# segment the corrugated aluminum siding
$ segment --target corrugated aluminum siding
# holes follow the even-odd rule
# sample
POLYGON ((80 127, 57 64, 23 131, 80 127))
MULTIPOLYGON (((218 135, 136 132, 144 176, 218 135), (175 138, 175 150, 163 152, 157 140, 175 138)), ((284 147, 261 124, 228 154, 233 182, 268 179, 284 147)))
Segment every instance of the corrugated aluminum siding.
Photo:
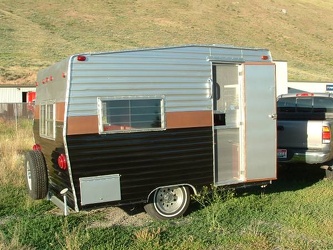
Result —
POLYGON ((232 61, 242 58, 246 61, 259 61, 260 57, 257 55, 269 54, 268 50, 245 50, 237 48, 206 46, 186 46, 179 47, 132 51, 115 52, 87 55, 87 60, 83 62, 79 62, 74 58, 71 65, 71 80, 68 116, 76 116, 97 115, 97 97, 126 96, 135 96, 166 95, 165 104, 166 112, 181 111, 211 110, 210 88, 211 68, 211 63, 206 58, 213 57, 219 60, 232 61))

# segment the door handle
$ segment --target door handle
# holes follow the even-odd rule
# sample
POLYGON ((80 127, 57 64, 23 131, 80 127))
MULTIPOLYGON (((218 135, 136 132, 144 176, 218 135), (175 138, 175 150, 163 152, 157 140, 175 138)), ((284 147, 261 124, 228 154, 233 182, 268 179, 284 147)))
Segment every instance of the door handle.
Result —
POLYGON ((272 114, 268 116, 274 120, 278 119, 277 118, 277 114, 272 114))

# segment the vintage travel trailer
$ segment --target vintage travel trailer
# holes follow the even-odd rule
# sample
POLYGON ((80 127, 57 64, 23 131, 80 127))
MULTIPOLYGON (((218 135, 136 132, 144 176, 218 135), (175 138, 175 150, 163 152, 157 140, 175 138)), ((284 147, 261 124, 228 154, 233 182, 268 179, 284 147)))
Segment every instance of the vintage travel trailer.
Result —
POLYGON ((204 186, 237 186, 266 184, 276 179, 276 128, 275 67, 269 50, 215 45, 187 45, 183 46, 96 53, 86 53, 74 55, 39 72, 36 87, 34 127, 35 146, 26 155, 27 184, 30 196, 35 199, 48 198, 67 212, 71 209, 75 211, 101 206, 143 203, 147 212, 152 216, 159 219, 175 218, 183 215, 189 205, 191 194, 195 194, 204 186))

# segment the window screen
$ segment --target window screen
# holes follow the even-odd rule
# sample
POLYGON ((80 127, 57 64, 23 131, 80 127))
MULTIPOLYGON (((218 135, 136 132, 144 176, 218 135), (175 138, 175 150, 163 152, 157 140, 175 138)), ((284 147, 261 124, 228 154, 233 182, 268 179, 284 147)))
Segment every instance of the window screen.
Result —
POLYGON ((43 103, 45 104, 41 104, 40 109, 40 136, 43 137, 50 139, 55 139, 55 104, 53 103, 43 103))
POLYGON ((100 122, 99 126, 100 132, 113 131, 134 131, 163 129, 164 127, 163 99, 149 99, 136 99, 106 100, 100 99, 100 122))

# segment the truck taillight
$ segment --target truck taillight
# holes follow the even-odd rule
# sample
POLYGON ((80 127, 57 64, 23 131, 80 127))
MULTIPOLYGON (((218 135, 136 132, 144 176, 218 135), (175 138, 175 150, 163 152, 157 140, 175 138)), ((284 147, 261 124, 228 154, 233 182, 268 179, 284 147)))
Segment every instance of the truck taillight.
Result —
POLYGON ((322 129, 322 143, 325 144, 330 143, 331 139, 331 134, 330 127, 328 126, 323 126, 322 129))
POLYGON ((315 95, 312 93, 299 93, 295 95, 297 96, 295 97, 310 97, 315 95))

